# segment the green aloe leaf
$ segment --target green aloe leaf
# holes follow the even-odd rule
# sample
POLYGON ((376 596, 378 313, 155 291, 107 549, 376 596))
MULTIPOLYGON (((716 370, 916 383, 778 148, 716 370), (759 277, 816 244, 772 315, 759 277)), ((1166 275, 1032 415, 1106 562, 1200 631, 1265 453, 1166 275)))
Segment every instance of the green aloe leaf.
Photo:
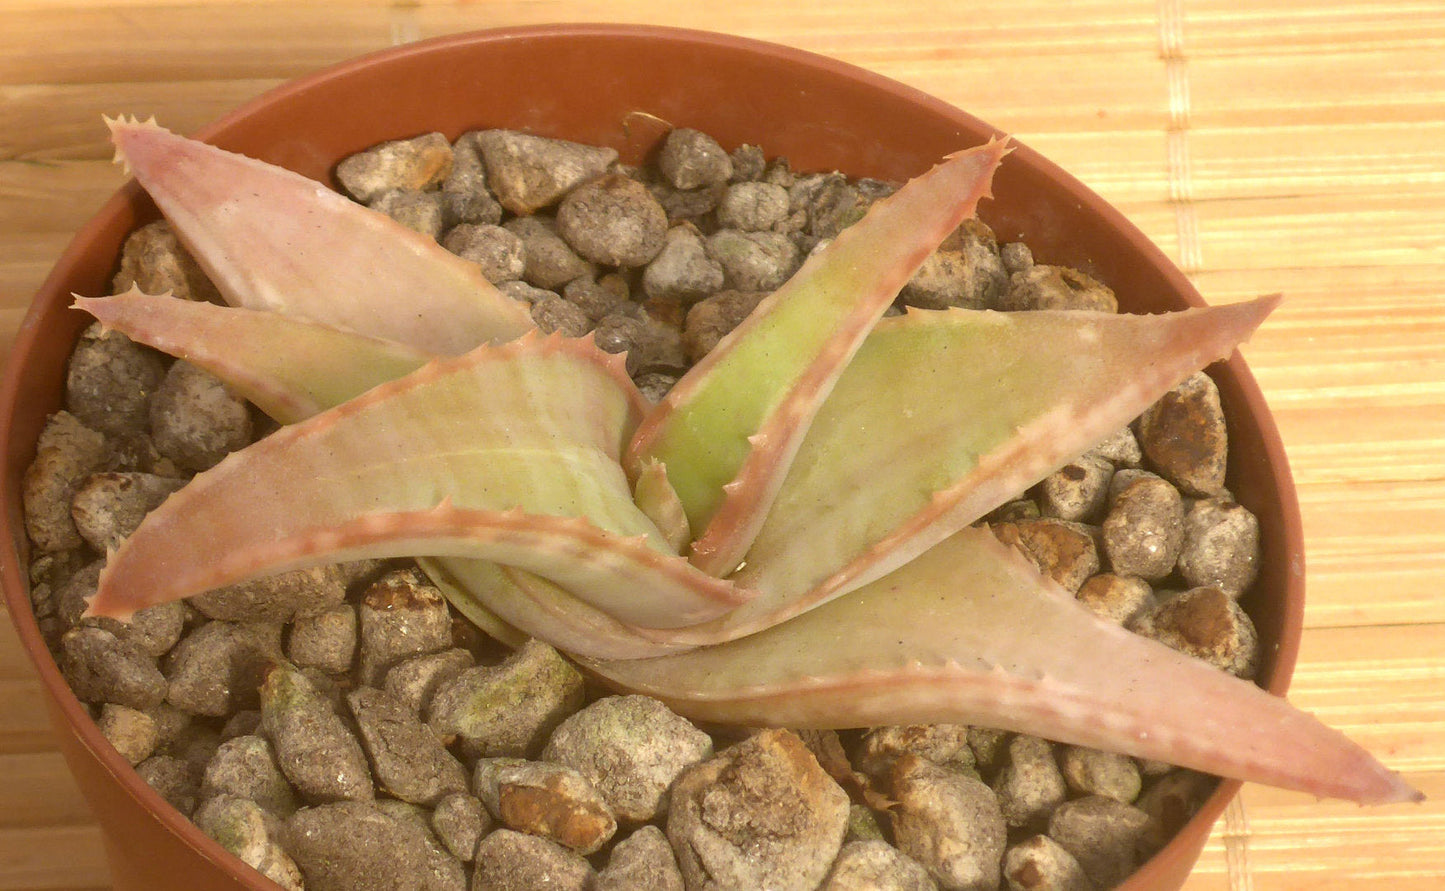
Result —
POLYGON ((283 423, 295 423, 418 369, 432 357, 410 347, 271 312, 228 307, 161 296, 146 295, 133 288, 125 294, 101 298, 77 298, 75 306, 128 338, 203 367, 223 380, 273 418, 283 423))
POLYGON ((653 696, 694 720, 800 728, 837 728, 941 722, 976 724, 1022 732, 1321 795, 1372 803, 1418 800, 1420 796, 1343 735, 1255 686, 1094 616, 982 528, 968 528, 939 543, 905 566, 841 598, 754 636, 677 655, 630 661, 583 660, 586 666, 620 688, 653 696))
POLYGON ((142 606, 182 597, 267 571, 361 556, 446 556, 496 560, 541 573, 617 619, 647 627, 674 627, 716 617, 742 601, 734 586, 699 573, 671 551, 656 527, 636 508, 618 457, 646 406, 617 358, 582 340, 533 336, 498 347, 482 347, 459 359, 438 362, 301 423, 283 429, 207 471, 154 512, 111 558, 91 610, 99 614, 125 614, 142 606))
POLYGON ((483 343, 512 339, 533 328, 526 306, 500 293, 482 275, 478 266, 447 252, 435 242, 296 173, 174 134, 153 123, 123 119, 109 122, 118 156, 149 194, 230 305, 295 314, 339 328, 396 341, 433 354, 457 355, 483 343))
POLYGON ((1016 495, 1125 425, 1188 375, 1233 351, 1279 302, 1275 297, 1245 303, 1156 315, 1127 315, 1064 311, 1005 313, 959 310, 911 313, 880 321, 819 412, 735 581, 760 593, 752 602, 709 625, 681 631, 678 640, 707 644, 760 630, 892 571, 1016 495))
POLYGON ((738 564, 762 521, 815 412, 873 326, 917 268, 989 192, 992 175, 1007 149, 1003 141, 958 153, 874 205, 867 214, 812 257, 676 385, 639 429, 629 455, 635 464, 654 459, 663 465, 694 529, 693 561, 708 572, 724 576, 738 564))

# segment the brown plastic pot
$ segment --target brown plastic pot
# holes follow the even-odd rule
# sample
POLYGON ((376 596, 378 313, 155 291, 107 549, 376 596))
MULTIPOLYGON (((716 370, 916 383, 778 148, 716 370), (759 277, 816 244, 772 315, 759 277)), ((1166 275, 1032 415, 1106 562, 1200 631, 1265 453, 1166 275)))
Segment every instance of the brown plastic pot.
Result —
MULTIPOLYGON (((923 171, 943 155, 996 135, 986 123, 906 86, 840 62, 776 45, 712 34, 650 27, 576 25, 498 30, 443 38, 365 56, 277 88, 203 130, 199 137, 329 182, 336 160, 378 142, 439 129, 454 138, 466 130, 501 126, 619 148, 627 161, 639 161, 670 125, 700 128, 730 147, 747 142, 790 158, 795 170, 840 169, 852 175, 902 179, 923 171)), ((68 309, 71 293, 105 294, 125 235, 158 213, 133 182, 120 191, 76 236, 41 289, 20 329, 0 396, 0 434, 4 444, 2 586, 10 614, 42 680, 62 751, 103 830, 117 889, 211 891, 273 887, 210 840, 152 791, 107 743, 56 669, 31 613, 25 573, 27 546, 21 515, 20 480, 47 415, 60 407, 67 357, 87 318, 68 309)), ((1004 240, 1026 240, 1040 261, 1082 268, 1113 287, 1126 311, 1149 312, 1202 304, 1199 294, 1162 253, 1105 201, 1031 149, 1019 145, 997 175, 994 198, 980 212, 1004 240)), ((1264 557, 1260 578, 1245 604, 1257 624, 1263 647, 1262 683, 1283 695, 1295 662, 1303 610, 1302 534, 1295 494, 1279 436, 1252 375, 1237 356, 1211 369, 1221 391, 1231 431, 1230 485, 1261 521, 1264 557)), ((1131 891, 1181 888, 1215 821, 1241 784, 1227 780, 1168 845, 1120 887, 1131 891)))

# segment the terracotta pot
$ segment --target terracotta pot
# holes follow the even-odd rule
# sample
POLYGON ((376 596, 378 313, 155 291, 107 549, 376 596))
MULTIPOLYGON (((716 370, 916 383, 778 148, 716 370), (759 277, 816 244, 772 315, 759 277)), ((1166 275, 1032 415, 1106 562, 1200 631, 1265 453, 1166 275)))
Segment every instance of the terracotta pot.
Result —
MULTIPOLYGON (((443 38, 365 56, 273 90, 205 129, 199 137, 327 181, 337 159, 384 140, 440 129, 452 138, 471 128, 504 127, 618 147, 627 161, 639 161, 670 125, 697 127, 730 147, 746 141, 790 158, 795 170, 840 169, 852 175, 899 179, 918 173, 949 152, 978 143, 996 132, 982 121, 908 87, 842 63, 783 47, 730 37, 671 29, 614 26, 563 26, 501 30, 443 38)), ((10 614, 44 684, 61 747, 104 831, 118 890, 271 888, 162 801, 110 747, 72 694, 45 647, 29 606, 19 482, 46 416, 60 406, 67 355, 88 318, 67 308, 70 293, 105 294, 125 234, 158 214, 133 182, 118 193, 77 235, 40 291, 19 333, 0 397, 0 430, 5 450, 3 587, 10 614)), ((1203 303, 1194 288, 1158 249, 1103 200, 1029 148, 1020 145, 1002 167, 981 214, 1004 240, 1025 239, 1040 261, 1080 267, 1113 287, 1127 311, 1158 311, 1203 303)), ((1259 580, 1245 604, 1258 626, 1265 658, 1261 677, 1271 691, 1283 694, 1295 663, 1303 604, 1302 535, 1293 486, 1276 429, 1250 372, 1237 356, 1211 370, 1221 390, 1231 430, 1230 485, 1261 521, 1265 559, 1259 580)), ((1224 781, 1177 837, 1121 887, 1135 891, 1179 888, 1195 862, 1212 825, 1241 784, 1224 781)))

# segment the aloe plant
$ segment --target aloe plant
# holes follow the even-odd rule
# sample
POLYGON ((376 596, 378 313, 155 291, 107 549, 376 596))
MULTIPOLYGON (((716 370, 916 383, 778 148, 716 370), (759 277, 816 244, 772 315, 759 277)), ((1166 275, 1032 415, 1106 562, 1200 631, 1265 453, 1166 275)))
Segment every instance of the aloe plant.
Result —
POLYGON ((937 722, 978 723, 1363 803, 1415 800, 1420 795, 1344 736, 1249 683, 1097 618, 974 522, 1115 431, 1194 371, 1228 355, 1274 308, 1275 299, 1149 316, 1073 312, 885 311, 916 268, 977 206, 1008 148, 999 140, 953 155, 906 185, 816 254, 656 405, 647 403, 614 357, 590 341, 532 332, 523 309, 442 248, 296 174, 171 134, 152 123, 111 122, 117 149, 231 306, 192 303, 135 292, 77 304, 127 336, 207 367, 287 426, 197 477, 150 516, 110 557, 89 611, 114 617, 256 575, 325 562, 373 556, 415 556, 461 612, 506 642, 536 636, 558 647, 610 685, 655 696, 693 719, 815 728, 937 722))

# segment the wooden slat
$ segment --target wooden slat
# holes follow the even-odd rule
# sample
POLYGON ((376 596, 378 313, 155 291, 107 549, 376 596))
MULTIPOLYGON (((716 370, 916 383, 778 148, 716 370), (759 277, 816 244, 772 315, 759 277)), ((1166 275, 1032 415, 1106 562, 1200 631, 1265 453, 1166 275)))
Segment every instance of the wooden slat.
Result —
POLYGON ((9 829, 0 831, 0 886, 9 891, 96 891, 110 887, 109 872, 106 864, 99 830, 92 826, 58 826, 27 829, 9 829))

